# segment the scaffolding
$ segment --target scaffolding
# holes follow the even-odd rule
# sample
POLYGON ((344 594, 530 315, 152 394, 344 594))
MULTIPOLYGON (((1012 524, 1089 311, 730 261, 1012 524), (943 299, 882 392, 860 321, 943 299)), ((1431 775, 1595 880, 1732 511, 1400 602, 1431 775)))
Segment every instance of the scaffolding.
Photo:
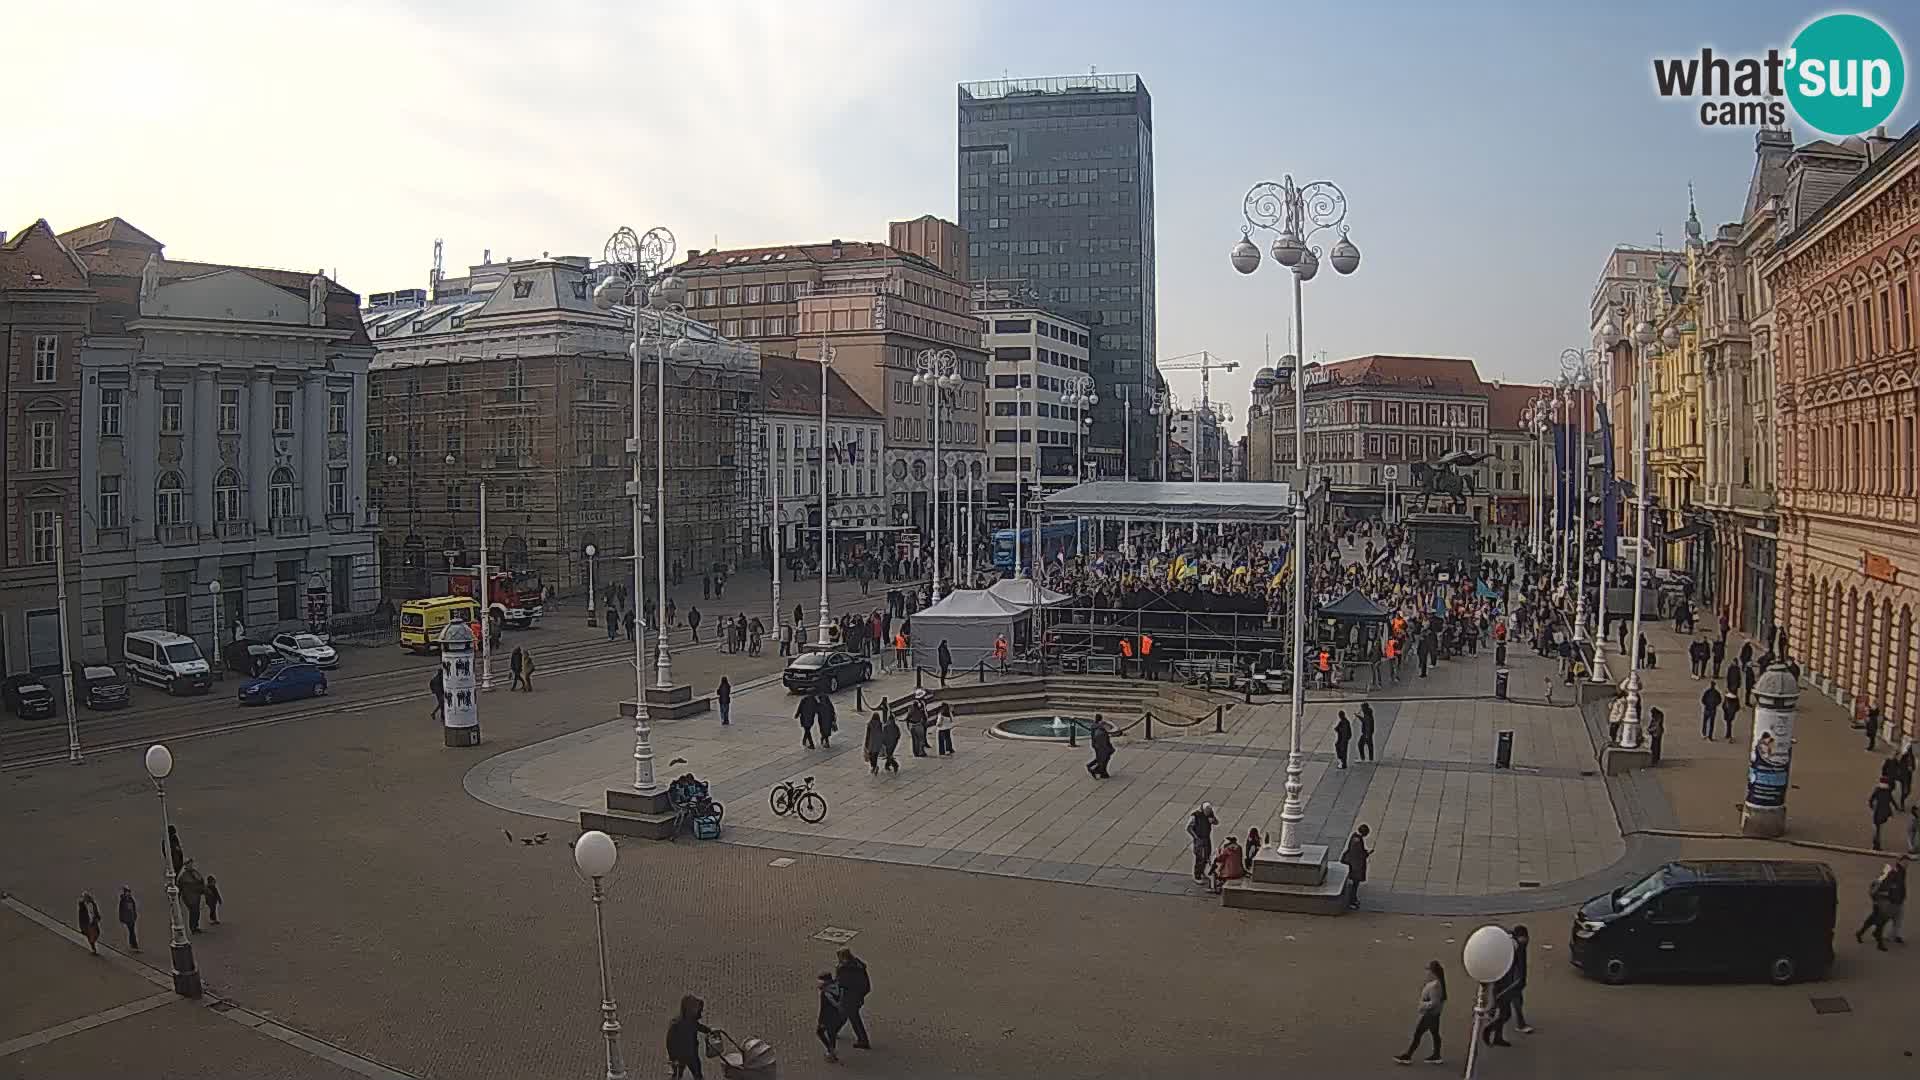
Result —
MULTIPOLYGON (((586 547, 596 548, 594 576, 601 585, 631 580, 634 501, 627 491, 635 472, 625 446, 634 433, 633 310, 551 309, 494 323, 472 317, 487 302, 467 293, 444 305, 397 294, 364 317, 377 354, 371 368, 367 430, 370 503, 381 511, 382 594, 393 603, 445 588, 445 568, 478 559, 478 485, 487 489, 490 563, 535 571, 562 593, 584 593, 590 576, 586 547)), ((649 517, 642 550, 651 595, 658 589, 652 508, 660 463, 657 447, 660 358, 666 358, 666 523, 668 570, 696 576, 717 563, 732 566, 759 558, 757 478, 762 464, 758 351, 681 314, 642 310, 638 348, 640 497, 649 517)), ((583 267, 546 263, 536 268, 591 283, 594 275, 583 267)))

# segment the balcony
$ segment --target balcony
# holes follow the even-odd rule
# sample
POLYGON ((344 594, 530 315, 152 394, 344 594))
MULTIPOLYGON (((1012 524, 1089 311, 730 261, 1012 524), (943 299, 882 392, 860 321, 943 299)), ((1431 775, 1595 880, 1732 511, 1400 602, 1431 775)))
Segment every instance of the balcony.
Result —
POLYGON ((273 535, 285 537, 306 536, 308 532, 307 519, 303 516, 287 516, 275 518, 271 521, 271 531, 273 535))
POLYGON ((214 527, 216 539, 223 541, 245 540, 250 538, 253 534, 253 528, 250 520, 230 520, 217 522, 214 527))
POLYGON ((130 530, 123 526, 118 527, 104 528, 97 529, 94 545, 96 550, 107 551, 127 550, 130 545, 130 530))
POLYGON ((159 526, 159 541, 164 545, 184 545, 198 543, 198 529, 193 523, 185 524, 163 524, 159 526))

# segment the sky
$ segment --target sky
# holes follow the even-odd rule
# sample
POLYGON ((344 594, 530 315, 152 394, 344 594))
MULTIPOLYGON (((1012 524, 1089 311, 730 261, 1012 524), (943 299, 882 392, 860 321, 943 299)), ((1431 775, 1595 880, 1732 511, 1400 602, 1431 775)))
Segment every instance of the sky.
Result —
MULTIPOLYGON (((1154 97, 1159 356, 1207 350, 1242 366, 1212 381, 1240 428, 1252 372, 1291 335, 1289 278, 1271 265, 1244 279, 1227 262, 1249 186, 1286 175, 1340 185, 1364 263, 1351 278, 1324 272, 1305 288, 1305 352, 1333 359, 1376 352, 1471 356, 1485 378, 1540 382, 1555 375, 1562 348, 1586 345, 1588 300, 1607 251, 1617 243, 1679 245, 1691 181, 1706 230, 1737 217, 1752 168, 1752 130, 1702 128, 1694 106, 1654 94, 1651 58, 1783 48, 1802 24, 1835 8, 1800 3, 1347 3, 1303 8, 1280 3, 986 2, 946 6, 827 0, 803 5, 721 0, 543 5, 504 0, 273 5, 101 0, 13 9, 0 18, 10 49, 9 84, 37 89, 30 108, 8 110, 8 165, 0 170, 0 228, 17 229, 43 216, 59 231, 118 214, 163 241, 170 257, 327 271, 361 294, 426 285, 434 238, 444 238, 449 275, 482 257, 597 254, 616 225, 671 228, 684 248, 885 237, 888 220, 956 213, 956 83, 981 78, 1139 72, 1154 97)), ((1913 55, 1920 8, 1886 3, 1848 9, 1879 18, 1913 55)), ((1889 125, 1898 135, 1919 117, 1910 94, 1889 125)), ((1198 396, 1198 373, 1170 374, 1176 394, 1198 396)))

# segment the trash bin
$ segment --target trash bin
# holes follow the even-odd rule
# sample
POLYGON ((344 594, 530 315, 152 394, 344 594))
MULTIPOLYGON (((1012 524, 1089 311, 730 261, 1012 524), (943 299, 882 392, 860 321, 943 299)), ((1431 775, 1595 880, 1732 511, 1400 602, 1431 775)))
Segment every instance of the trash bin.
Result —
POLYGON ((1497 768, 1508 769, 1512 768, 1512 757, 1514 734, 1513 730, 1502 730, 1498 732, 1495 764, 1497 768))
POLYGON ((1509 680, 1510 672, 1506 667, 1496 669, 1495 686, 1495 698, 1503 701, 1508 699, 1509 680))

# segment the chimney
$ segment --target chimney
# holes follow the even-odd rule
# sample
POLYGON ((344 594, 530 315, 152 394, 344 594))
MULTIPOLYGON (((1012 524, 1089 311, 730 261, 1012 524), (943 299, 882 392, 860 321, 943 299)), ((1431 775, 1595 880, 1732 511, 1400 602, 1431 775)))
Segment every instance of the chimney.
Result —
POLYGON ((490 249, 483 249, 483 265, 491 262, 490 255, 490 249))
POLYGON ((833 253, 833 258, 837 260, 843 256, 843 241, 839 238, 834 238, 831 242, 833 253))
POLYGON ((701 253, 700 249, 688 249, 685 254, 687 259, 691 260, 698 257, 701 253))

